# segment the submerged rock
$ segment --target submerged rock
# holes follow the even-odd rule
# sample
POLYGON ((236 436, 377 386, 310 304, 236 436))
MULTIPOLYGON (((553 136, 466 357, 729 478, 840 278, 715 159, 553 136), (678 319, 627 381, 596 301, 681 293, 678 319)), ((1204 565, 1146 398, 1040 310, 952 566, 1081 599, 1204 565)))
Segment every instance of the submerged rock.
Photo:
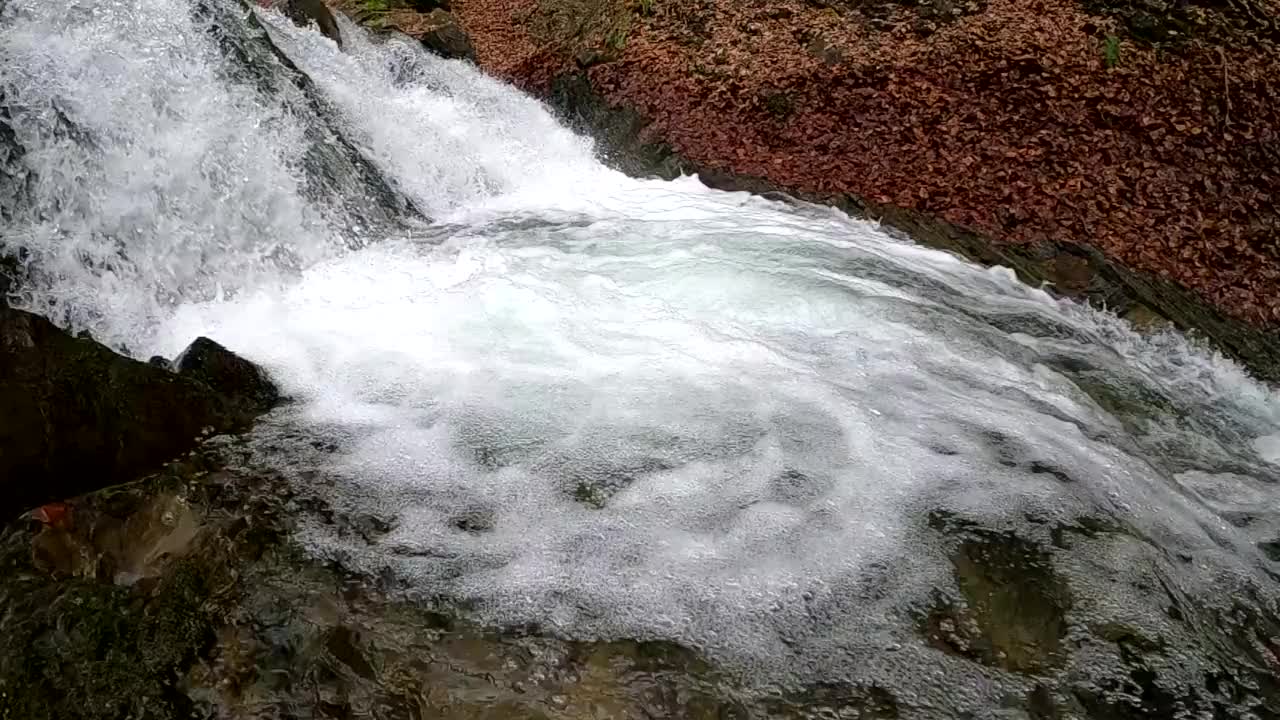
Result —
POLYGON ((214 352, 207 341, 197 344, 196 353, 186 353, 188 372, 178 374, 121 356, 89 338, 74 337, 41 316, 0 306, 0 511, 11 516, 35 505, 131 480, 190 449, 204 433, 237 429, 274 401, 269 380, 246 369, 247 362, 225 352, 214 352))
POLYGON ((1077 615, 1069 577, 1057 573, 1052 550, 1025 539, 943 514, 931 515, 931 529, 954 543, 955 603, 931 613, 913 646, 884 651, 893 658, 936 652, 951 676, 912 676, 908 663, 884 678, 760 688, 727 672, 711 658, 675 643, 653 640, 572 641, 529 627, 480 627, 449 602, 410 601, 397 594, 394 581, 307 557, 292 540, 303 523, 318 522, 350 530, 365 521, 345 516, 285 477, 256 463, 252 438, 219 436, 144 480, 42 509, 36 520, 0 528, 0 609, 0 712, 2 720, 219 717, 520 718, 951 718, 960 714, 924 700, 923 686, 942 682, 965 694, 964 678, 983 677, 1002 686, 1003 705, 984 717, 1056 718, 1233 717, 1274 718, 1280 692, 1273 675, 1280 625, 1269 599, 1240 593, 1224 608, 1211 608, 1168 588, 1183 620, 1094 623, 1077 615), (1200 641, 1194 652, 1176 639, 1182 624, 1200 641), (1197 667, 1204 676, 1186 676, 1181 667, 1197 667))
POLYGON ((1054 573, 1050 556, 1030 542, 1011 534, 980 533, 962 543, 951 557, 956 582, 964 599, 963 605, 942 602, 930 614, 923 632, 931 645, 942 651, 1013 672, 1036 673, 1060 663, 1061 643, 1067 627, 1065 616, 1071 608, 1071 598, 1064 581, 1054 573))
POLYGON ((244 440, 225 436, 211 440, 187 458, 140 482, 81 498, 64 514, 38 528, 18 522, 0 531, 0 645, 13 651, 0 654, 0 718, 30 720, 146 718, 355 717, 390 718, 467 717, 579 718, 584 717, 742 717, 712 671, 692 652, 660 642, 571 642, 526 632, 493 633, 432 609, 391 599, 378 581, 306 559, 286 541, 303 505, 315 509, 277 474, 248 466, 244 440))

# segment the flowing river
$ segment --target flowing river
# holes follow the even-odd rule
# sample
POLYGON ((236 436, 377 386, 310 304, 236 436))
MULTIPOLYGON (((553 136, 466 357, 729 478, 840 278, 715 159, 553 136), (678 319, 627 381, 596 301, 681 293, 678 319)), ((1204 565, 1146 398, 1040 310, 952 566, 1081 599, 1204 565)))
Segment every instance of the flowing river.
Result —
MULTIPOLYGON (((203 333, 267 367, 293 400, 258 424, 259 458, 342 512, 376 519, 370 533, 339 533, 321 518, 303 518, 298 542, 316 557, 392 578, 408 599, 451 604, 491 627, 532 627, 573 639, 654 638, 694 648, 749 685, 859 683, 891 688, 902 706, 953 708, 956 716, 994 717, 1004 695, 1045 675, 1128 678, 1126 646, 1106 629, 1142 627, 1165 693, 1204 701, 1177 707, 1187 717, 1260 717, 1258 695, 1216 698, 1209 678, 1229 655, 1266 676, 1280 641, 1264 623, 1280 589, 1280 395, 1176 333, 1141 335, 1119 320, 1022 284, 1011 274, 908 243, 830 209, 707 189, 695 180, 634 180, 609 169, 540 103, 460 62, 436 59, 407 39, 374 40, 343 19, 344 48, 273 13, 222 0, 3 0, 0 21, 0 251, 23 249, 28 274, 21 303, 139 358, 172 354, 203 333), (1228 628, 1231 646, 1207 639, 1205 624, 1228 628)), ((1094 680, 1099 693, 1142 693, 1094 680)))

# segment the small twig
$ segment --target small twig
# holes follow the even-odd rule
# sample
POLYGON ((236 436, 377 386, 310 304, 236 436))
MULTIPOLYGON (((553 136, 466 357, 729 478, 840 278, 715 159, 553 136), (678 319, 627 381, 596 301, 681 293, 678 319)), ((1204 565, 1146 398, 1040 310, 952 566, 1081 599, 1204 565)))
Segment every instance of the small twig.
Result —
POLYGON ((1224 130, 1229 124, 1231 107, 1229 81, 1226 56, 1223 48, 1218 48, 1222 65, 1225 106, 1225 111, 1223 124, 1224 130))

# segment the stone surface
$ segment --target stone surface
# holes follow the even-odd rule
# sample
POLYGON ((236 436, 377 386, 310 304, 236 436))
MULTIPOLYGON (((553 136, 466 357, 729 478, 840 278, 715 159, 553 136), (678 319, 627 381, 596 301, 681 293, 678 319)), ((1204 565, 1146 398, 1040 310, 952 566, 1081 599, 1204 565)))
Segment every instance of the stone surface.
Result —
POLYGON ((429 12, 419 33, 414 33, 427 49, 444 58, 475 60, 475 53, 468 35, 463 31, 454 15, 444 10, 439 9, 429 12))
POLYGON ((411 8, 417 11, 426 13, 437 9, 448 10, 453 9, 450 0, 406 0, 407 5, 411 8))
POLYGON ((0 307, 6 307, 9 302, 9 295, 17 290, 18 263, 16 258, 11 255, 0 254, 0 307))
MULTIPOLYGON (((223 431, 244 426, 263 405, 252 405, 218 391, 201 381, 119 355, 91 339, 73 337, 41 316, 0 306, 0 512, 7 518, 38 504, 131 480, 193 447, 198 438, 212 429, 223 431)), ((226 360, 221 367, 235 367, 226 360)))
MULTIPOLYGON (((478 628, 455 606, 404 601, 391 578, 347 572, 338 563, 308 559, 291 540, 302 522, 317 522, 356 534, 368 518, 347 516, 256 461, 254 442, 275 444, 279 439, 217 436, 146 479, 41 509, 29 520, 0 527, 0 654, 0 720, 83 720, 219 718, 375 718, 379 719, 478 718, 744 720, 748 718, 951 718, 948 709, 921 702, 916 693, 865 680, 767 688, 747 686, 695 651, 663 641, 568 641, 529 628, 478 628)), ((1056 571, 1069 551, 1078 559, 1094 557, 1110 543, 1138 543, 1124 526, 1102 521, 1059 529, 1072 543, 1041 543, 944 512, 934 512, 927 527, 953 546, 954 588, 922 621, 914 644, 946 658, 958 677, 974 668, 1007 689, 1003 708, 986 717, 1110 720, 1154 717, 1277 718, 1280 705, 1280 621, 1271 598, 1239 593, 1224 604, 1168 586, 1169 622, 1092 623, 1073 600, 1072 578, 1056 571), (1204 675, 1187 686, 1182 668, 1190 662, 1204 675)), ((926 676, 894 683, 937 683, 926 676)))
POLYGON ((234 401, 250 412, 266 410, 280 400, 279 390, 263 370, 253 363, 240 357, 209 338, 201 337, 191 343, 172 363, 178 374, 204 383, 225 397, 234 401))

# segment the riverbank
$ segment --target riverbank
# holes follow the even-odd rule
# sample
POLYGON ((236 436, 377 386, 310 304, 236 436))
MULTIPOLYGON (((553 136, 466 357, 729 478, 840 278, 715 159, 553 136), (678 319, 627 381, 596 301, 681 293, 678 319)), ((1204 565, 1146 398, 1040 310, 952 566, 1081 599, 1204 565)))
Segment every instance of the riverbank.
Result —
POLYGON ((1156 317, 1204 335, 1266 379, 1278 378, 1276 329, 1280 316, 1280 220, 1273 203, 1280 193, 1280 71, 1274 3, 1241 3, 1218 9, 1189 5, 1102 3, 1079 5, 1026 0, 911 4, 783 1, 760 6, 699 0, 628 2, 608 0, 456 0, 452 10, 471 37, 481 68, 545 98, 599 140, 615 164, 632 173, 668 176, 696 170, 711 185, 760 191, 779 190, 871 215, 925 243, 957 251, 981 262, 1010 265, 1031 282, 1046 282, 1063 295, 1083 297, 1142 323, 1156 317))

